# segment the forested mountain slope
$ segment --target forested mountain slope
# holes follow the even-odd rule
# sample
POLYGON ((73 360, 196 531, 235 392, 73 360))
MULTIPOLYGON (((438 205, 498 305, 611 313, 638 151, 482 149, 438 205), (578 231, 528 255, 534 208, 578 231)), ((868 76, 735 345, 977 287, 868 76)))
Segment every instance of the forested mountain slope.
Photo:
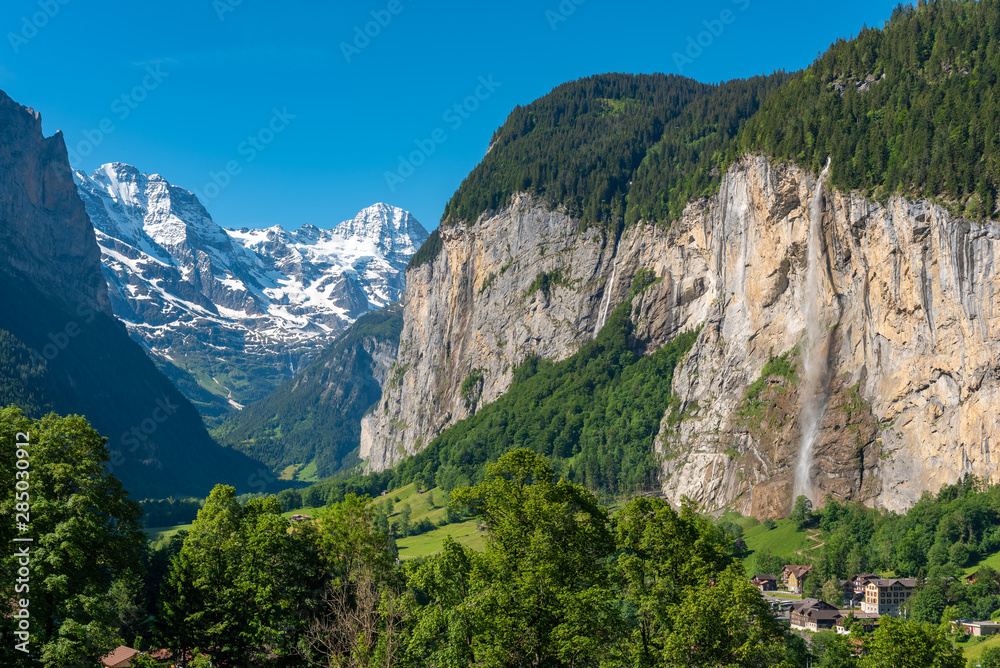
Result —
POLYGON ((380 383, 391 379, 402 321, 399 305, 390 306, 362 316, 332 343, 304 370, 278 387, 275 392, 232 416, 214 432, 220 442, 257 458, 279 471, 286 470, 289 478, 310 479, 328 476, 357 464, 361 418, 381 397, 380 383))

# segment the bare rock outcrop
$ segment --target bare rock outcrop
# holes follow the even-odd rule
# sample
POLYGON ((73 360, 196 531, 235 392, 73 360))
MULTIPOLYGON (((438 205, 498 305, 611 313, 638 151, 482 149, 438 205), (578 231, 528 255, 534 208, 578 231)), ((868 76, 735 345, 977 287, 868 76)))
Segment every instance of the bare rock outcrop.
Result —
POLYGON ((15 276, 22 272, 30 276, 33 284, 46 295, 60 299, 76 309, 111 313, 107 288, 101 276, 100 253, 93 228, 75 187, 62 134, 58 132, 49 138, 43 137, 40 114, 20 105, 0 90, 0 162, 4 167, 0 172, 0 262, 0 270, 15 276))

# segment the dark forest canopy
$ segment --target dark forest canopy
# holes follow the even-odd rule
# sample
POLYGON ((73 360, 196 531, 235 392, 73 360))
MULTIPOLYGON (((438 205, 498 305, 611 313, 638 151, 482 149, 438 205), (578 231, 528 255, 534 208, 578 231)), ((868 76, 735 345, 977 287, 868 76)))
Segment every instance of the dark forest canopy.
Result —
POLYGON ((640 220, 667 223, 679 216, 688 200, 715 192, 726 168, 742 153, 759 153, 816 171, 832 157, 832 185, 882 199, 894 193, 940 199, 974 220, 993 215, 1000 169, 1000 2, 943 0, 896 8, 884 29, 865 28, 851 40, 839 40, 805 70, 708 85, 675 75, 602 74, 566 83, 529 105, 516 108, 493 135, 487 155, 463 182, 446 207, 441 224, 473 221, 481 214, 505 205, 513 194, 525 190, 581 219, 582 226, 599 225, 614 231, 640 220))

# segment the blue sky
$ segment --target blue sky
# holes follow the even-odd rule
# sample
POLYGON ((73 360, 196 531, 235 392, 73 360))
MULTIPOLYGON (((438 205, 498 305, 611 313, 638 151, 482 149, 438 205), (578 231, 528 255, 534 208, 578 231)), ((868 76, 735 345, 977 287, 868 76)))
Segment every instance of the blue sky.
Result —
POLYGON ((0 87, 17 101, 41 112, 46 135, 62 129, 75 167, 89 172, 104 162, 125 161, 198 193, 217 222, 227 227, 312 224, 328 228, 378 200, 409 209, 429 229, 436 227, 446 201, 485 152, 490 136, 516 104, 527 104, 565 81, 601 72, 673 72, 710 82, 805 66, 837 38, 855 34, 863 24, 882 26, 897 2, 874 0, 816 3, 727 0, 641 3, 601 0, 434 2, 418 0, 186 0, 96 3, 85 0, 6 0, 0 10, 0 87))

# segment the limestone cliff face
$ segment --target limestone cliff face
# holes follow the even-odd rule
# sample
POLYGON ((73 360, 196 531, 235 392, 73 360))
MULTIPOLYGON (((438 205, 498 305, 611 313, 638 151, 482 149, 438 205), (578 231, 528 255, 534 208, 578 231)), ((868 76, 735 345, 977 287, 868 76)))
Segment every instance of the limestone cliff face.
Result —
POLYGON ((61 132, 45 139, 42 132, 40 115, 29 108, 22 107, 0 90, 0 161, 5 167, 0 176, 0 269, 13 275, 27 275, 39 290, 76 308, 111 313, 108 293, 100 272, 100 254, 94 231, 75 186, 61 132))
POLYGON ((508 387, 514 367, 530 355, 559 359, 569 356, 587 336, 592 336, 601 312, 601 298, 614 248, 598 230, 579 233, 579 222, 562 213, 541 207, 524 195, 493 217, 483 218, 475 225, 441 228, 443 249, 433 261, 407 271, 404 298, 404 321, 397 360, 383 389, 383 401, 362 421, 361 454, 369 469, 380 470, 391 466, 407 455, 418 451, 446 427, 500 396, 508 387), (483 379, 462 393, 462 383, 478 374, 483 379), (547 277, 548 289, 534 288, 547 277))
POLYGON ((970 473, 996 480, 990 450, 1000 437, 993 415, 1000 403, 1000 313, 994 314, 995 259, 1000 251, 1000 226, 957 220, 932 203, 894 198, 884 206, 854 194, 822 192, 821 289, 805 295, 810 198, 817 187, 813 174, 750 156, 729 169, 717 195, 691 204, 669 228, 641 225, 630 228, 617 243, 595 231, 578 233, 577 222, 522 195, 507 208, 472 225, 442 229, 443 250, 435 260, 408 272, 400 352, 379 406, 362 424, 362 453, 371 469, 382 469, 424 446, 442 429, 500 395, 509 385, 511 368, 529 354, 563 358, 594 332, 607 310, 625 299, 636 271, 647 266, 663 279, 634 300, 633 315, 640 341, 651 351, 684 330, 704 325, 697 342, 674 377, 674 389, 683 400, 685 417, 677 426, 664 424, 655 444, 663 463, 663 494, 672 500, 690 497, 709 510, 729 506, 762 517, 788 513, 799 442, 798 412, 800 385, 795 379, 764 378, 756 403, 745 395, 771 357, 787 353, 795 363, 805 328, 803 304, 816 299, 827 336, 822 348, 829 367, 829 403, 816 444, 813 477, 817 500, 829 493, 900 509, 912 504, 922 493, 970 473), (529 292, 542 274, 549 276, 550 290, 529 292), (476 369, 483 379, 480 384, 463 383, 476 369))

